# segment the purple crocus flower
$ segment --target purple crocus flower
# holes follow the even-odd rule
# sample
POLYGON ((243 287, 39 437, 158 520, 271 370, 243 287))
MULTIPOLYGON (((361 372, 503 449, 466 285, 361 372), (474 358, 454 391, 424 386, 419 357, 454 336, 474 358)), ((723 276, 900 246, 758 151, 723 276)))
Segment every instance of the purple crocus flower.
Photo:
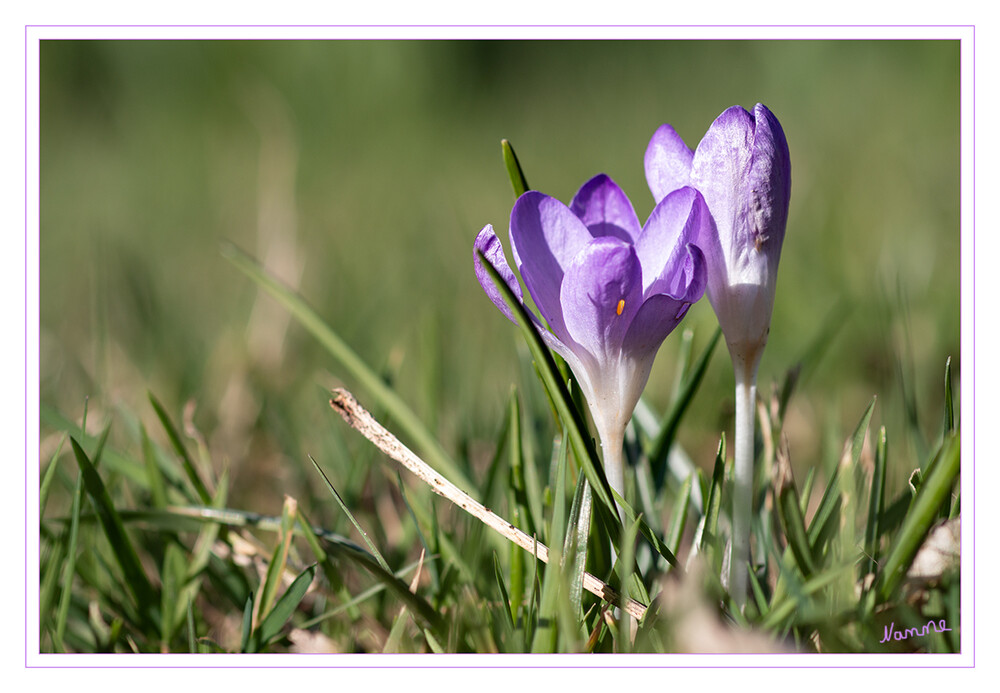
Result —
MULTIPOLYGON (((527 289, 549 329, 531 312, 532 318, 545 343, 567 361, 585 397, 602 443, 605 469, 612 487, 621 495, 623 491, 622 443, 625 429, 646 382, 658 347, 705 291, 706 275, 703 253, 692 242, 705 232, 711 218, 701 193, 686 186, 662 198, 643 227, 626 195, 607 175, 600 174, 584 184, 568 207, 558 200, 535 191, 526 192, 515 202, 510 221, 510 240, 515 263, 527 289)), ((485 226, 473 244, 497 270, 520 301, 524 296, 491 225, 485 226)), ((476 255, 476 276, 490 299, 513 322, 514 317, 476 255)))
POLYGON ((708 266, 707 293, 734 359, 739 358, 755 369, 767 339, 774 300, 778 264, 785 231, 790 192, 790 157, 783 130, 774 115, 762 104, 756 104, 753 115, 738 105, 729 108, 716 119, 693 153, 669 124, 663 124, 653 136, 644 155, 647 180, 656 202, 682 186, 692 185, 703 194, 717 228, 697 241, 705 255, 708 266))
POLYGON ((690 185, 702 192, 715 224, 696 240, 704 252, 708 269, 708 296, 724 334, 733 364, 736 388, 735 462, 729 590, 734 601, 741 609, 745 602, 753 477, 754 408, 757 371, 770 328, 779 259, 785 232, 790 192, 790 156, 784 133, 777 119, 763 104, 756 104, 753 115, 737 105, 725 110, 713 123, 693 153, 669 125, 662 125, 654 134, 644 155, 647 180, 656 201, 667 198, 678 188, 690 185))

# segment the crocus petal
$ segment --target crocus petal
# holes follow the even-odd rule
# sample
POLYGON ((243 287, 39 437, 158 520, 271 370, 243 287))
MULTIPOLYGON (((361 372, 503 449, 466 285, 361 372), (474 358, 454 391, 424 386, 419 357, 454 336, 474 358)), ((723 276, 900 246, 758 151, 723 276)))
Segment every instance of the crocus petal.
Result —
POLYGON ((497 271, 519 300, 523 304, 523 296, 521 288, 506 260, 502 246, 494 231, 492 225, 486 225, 477 236, 474 243, 474 256, 476 276, 481 286, 494 305, 511 321, 517 323, 516 318, 505 301, 496 285, 483 266, 479 255, 480 251, 497 271))
POLYGON ((642 280, 640 263, 632 245, 612 237, 602 237, 593 240, 577 256, 564 277, 561 296, 563 315, 568 335, 594 357, 599 364, 610 364, 618 361, 618 354, 629 324, 642 303, 642 280))
POLYGON ((751 221, 755 240, 759 240, 761 247, 776 267, 783 242, 790 196, 790 157, 784 132, 775 116, 761 103, 755 106, 755 118, 756 126, 749 173, 746 188, 750 203, 751 221))
MULTIPOLYGON (((483 254, 523 305, 523 296, 521 288, 507 262, 501 244, 494 231, 492 225, 487 225, 481 230, 474 242, 474 255, 476 276, 482 288, 494 305, 510 320, 516 324, 517 319, 504 300, 499 290, 481 263, 479 252, 483 254)), ((547 345, 569 362, 577 362, 570 347, 544 327, 532 311, 526 310, 537 330, 547 345)))
POLYGON ((683 186, 688 185, 694 152, 686 146, 682 139, 669 124, 663 124, 656 131, 650 141, 646 151, 644 160, 647 182, 657 204, 671 192, 683 186))
POLYGON ((711 216, 701 193, 690 187, 684 187, 670 193, 653 210, 636 244, 636 250, 643 269, 644 296, 656 293, 667 293, 674 296, 682 295, 678 277, 683 269, 683 259, 688 243, 698 244, 703 238, 711 240, 713 229, 711 216))
POLYGON ((583 222, 594 237, 612 236, 628 242, 634 243, 641 231, 639 220, 629 199, 616 183, 605 174, 599 174, 583 185, 570 204, 570 208, 583 222))
POLYGON ((754 128, 753 116, 740 106, 733 106, 725 111, 715 120, 698 146, 693 160, 691 176, 692 185, 702 192, 717 225, 728 269, 732 272, 737 265, 746 266, 745 250, 753 247, 750 231, 744 185, 750 167, 754 128))
POLYGON ((707 277, 705 258, 698 247, 688 243, 683 250, 683 259, 679 262, 680 270, 677 274, 678 286, 675 294, 660 293, 647 297, 632 320, 621 349, 635 361, 640 362, 645 358, 652 359, 664 339, 679 323, 686 314, 689 307, 700 299, 706 289, 707 277))
POLYGON ((544 318, 558 336, 565 333, 559 294, 564 274, 578 253, 593 239, 583 222, 568 207, 558 200, 534 191, 529 191, 520 196, 512 210, 510 224, 510 239, 522 279, 544 318))
POLYGON ((787 144, 780 124, 767 108, 758 103, 754 116, 737 105, 722 113, 709 129, 696 151, 692 167, 692 184, 703 193, 717 225, 728 272, 728 284, 772 284, 783 240, 790 192, 790 163, 787 144))

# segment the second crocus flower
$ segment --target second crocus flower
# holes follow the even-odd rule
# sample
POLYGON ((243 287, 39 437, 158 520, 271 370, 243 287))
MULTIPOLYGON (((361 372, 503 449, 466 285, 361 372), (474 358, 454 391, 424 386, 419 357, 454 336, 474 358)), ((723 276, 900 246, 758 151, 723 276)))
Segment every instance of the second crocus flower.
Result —
POLYGON ((776 117, 762 104, 757 104, 752 114, 738 105, 725 110, 713 123, 694 152, 688 148, 670 125, 664 124, 653 135, 645 156, 646 177, 657 202, 683 186, 693 186, 703 194, 715 223, 697 242, 705 254, 708 270, 707 293, 725 337, 733 363, 736 386, 736 437, 732 556, 730 562, 730 594, 740 608, 745 601, 753 470, 754 408, 757 370, 770 329, 778 266, 785 231, 790 193, 790 157, 785 135, 776 117))

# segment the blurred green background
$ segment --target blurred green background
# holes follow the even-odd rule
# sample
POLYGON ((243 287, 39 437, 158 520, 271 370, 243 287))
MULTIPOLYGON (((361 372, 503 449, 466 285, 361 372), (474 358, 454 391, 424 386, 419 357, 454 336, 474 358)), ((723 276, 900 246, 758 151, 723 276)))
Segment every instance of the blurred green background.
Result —
MULTIPOLYGON (((215 463, 233 470, 232 505, 277 513, 282 495, 317 483, 305 456, 331 454, 331 429, 342 425, 326 406, 324 389, 339 383, 337 365, 307 334, 219 254, 220 241, 229 240, 253 255, 300 292, 367 362, 385 373, 444 443, 475 466, 497 434, 510 384, 533 388, 518 364, 519 335, 482 294, 472 270, 472 241, 483 225, 493 223, 504 240, 513 197, 500 156, 501 137, 513 142, 531 186, 567 202, 582 182, 605 171, 629 194, 641 219, 653 208, 641 161, 655 127, 669 121, 693 148, 715 117, 728 106, 766 103, 785 128, 792 156, 792 198, 771 334, 758 381, 763 395, 799 360, 805 361, 785 429, 798 468, 836 452, 874 394, 880 396, 873 423, 888 426, 897 486, 922 442, 910 432, 939 430, 945 359, 959 370, 959 45, 941 41, 564 41, 560 42, 284 41, 45 41, 41 49, 41 397, 44 404, 78 420, 87 396, 95 427, 108 416, 154 420, 145 394, 151 390, 173 412, 194 401, 191 425, 202 433, 215 463)), ((721 346, 678 438, 699 465, 709 466, 721 430, 731 429, 732 369, 721 346)), ((661 350, 645 397, 661 411, 671 395, 678 333, 661 350)), ((711 307, 702 300, 685 320, 699 350, 716 326, 711 307)))

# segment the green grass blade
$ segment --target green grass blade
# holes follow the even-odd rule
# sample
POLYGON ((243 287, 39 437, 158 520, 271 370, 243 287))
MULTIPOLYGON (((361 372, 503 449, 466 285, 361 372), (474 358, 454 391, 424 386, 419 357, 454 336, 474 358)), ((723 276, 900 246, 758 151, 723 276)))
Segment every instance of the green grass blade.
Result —
POLYGON ((569 600, 575 614, 582 614, 583 579, 587 555, 587 541, 590 531, 592 504, 592 498, 586 477, 581 475, 578 480, 569 516, 569 526, 563 551, 563 561, 566 566, 569 591, 569 600))
POLYGON ((749 570, 748 575, 756 607, 761 617, 766 617, 770 610, 766 597, 754 570, 749 570))
POLYGON ((252 639, 253 601, 252 593, 247 599, 244 609, 241 632, 241 652, 247 653, 256 651, 251 647, 256 647, 252 639))
POLYGON ((554 652, 557 646, 560 600, 566 596, 562 592, 563 574, 562 548, 567 533, 566 482, 569 445, 565 439, 559 439, 556 454, 555 483, 553 506, 548 535, 550 539, 549 563, 545 568, 538 608, 539 625, 535 633, 532 645, 532 653, 547 653, 554 652))
POLYGON ((67 436, 63 435, 59 443, 55 452, 50 459, 49 463, 46 467, 42 479, 40 483, 39 496, 40 517, 44 517, 47 502, 52 482, 55 477, 55 473, 57 469, 57 464, 62 452, 67 436))
POLYGON ((862 418, 852 436, 852 455, 851 459, 853 468, 857 465, 863 448, 864 440, 866 436, 875 406, 877 397, 873 397, 862 418))
POLYGON ((955 420, 952 381, 951 362, 951 357, 949 356, 946 362, 945 377, 945 399, 944 412, 945 422, 944 420, 945 436, 955 432, 955 420))
MULTIPOLYGON (((635 553, 636 539, 639 532, 640 516, 629 526, 624 534, 622 545, 622 552, 619 558, 620 567, 627 570, 627 574, 623 576, 622 585, 622 599, 635 599, 645 604, 649 604, 649 598, 641 581, 641 577, 633 570, 628 570, 627 566, 635 566, 635 553)), ((616 641, 618 652, 631 653, 631 616, 626 610, 622 609, 619 614, 620 618, 618 626, 616 641)))
POLYGON ((145 426, 140 426, 141 443, 153 505, 153 507, 160 508, 165 508, 167 504, 167 500, 163 475, 156 461, 154 448, 151 440, 149 438, 145 426))
POLYGON ((553 507, 548 534, 550 543, 558 547, 563 546, 568 535, 567 530, 566 480, 568 469, 568 445, 565 440, 560 439, 558 446, 553 507))
POLYGON ((865 550, 867 557, 865 572, 874 574, 879 564, 880 554, 879 550, 880 544, 879 540, 880 534, 879 522, 885 508, 885 489, 888 447, 886 430, 883 425, 880 430, 876 446, 876 450, 865 530, 865 550))
MULTIPOLYGON (((396 475, 397 479, 397 486, 404 504, 413 523, 419 539, 427 557, 436 554, 431 545, 427 540, 422 530, 408 498, 408 495, 400 473, 397 469, 396 475)), ((425 564, 431 583, 432 593, 438 593, 440 586, 440 577, 435 561, 429 561, 425 564)))
POLYGON ((347 507, 343 500, 320 466, 312 456, 308 456, 310 460, 323 479, 329 490, 336 500, 338 504, 365 542, 372 554, 384 570, 391 573, 391 569, 368 534, 347 507))
POLYGON ((705 524, 699 548, 703 551, 718 544, 718 519, 720 514, 722 490, 724 479, 726 450, 725 433, 720 439, 713 470, 712 480, 708 495, 708 500, 705 511, 705 524))
POLYGON ((572 404, 572 400, 553 358, 536 329, 527 311, 485 256, 479 252, 480 263, 488 273, 510 309, 518 318, 518 326, 527 343, 541 378, 566 432, 577 460, 587 477, 595 494, 600 501, 599 510, 602 523, 612 534, 612 542, 617 540, 621 527, 611 489, 598 458, 596 450, 580 411, 572 404))
POLYGON ((813 559, 803 516, 801 512, 801 502, 791 477, 791 469, 786 465, 786 472, 783 476, 778 489, 779 515, 790 547, 804 577, 809 578, 815 570, 813 559))
POLYGON ((178 615, 183 613, 182 589, 185 579, 185 570, 186 558, 180 545, 176 543, 170 543, 166 547, 160 569, 161 589, 160 593, 161 601, 160 609, 161 617, 160 634, 161 642, 168 646, 171 641, 173 634, 179 624, 178 615))
MULTIPOLYGON (((813 519, 809 526, 809 540, 813 556, 819 555, 820 539, 828 533, 828 525, 834 513, 839 511, 841 503, 839 476, 841 471, 839 463, 832 473, 813 519)), ((852 469, 856 466, 860 457, 864 441, 877 399, 873 397, 861 418, 851 437, 851 457, 852 469)))
POLYGON ((678 396, 673 403, 663 422, 655 439, 648 445, 647 456, 654 471, 654 487, 659 491, 665 483, 668 455, 681 421, 703 379, 712 355, 721 335, 721 329, 717 328, 708 344, 690 370, 684 381, 678 396))
POLYGON ((511 603, 503 577, 502 571, 498 557, 495 551, 493 553, 493 563, 495 579, 501 594, 503 609, 505 616, 504 622, 508 625, 510 633, 513 633, 514 627, 514 619, 516 612, 515 605, 511 603))
POLYGON ((108 540, 114 555, 122 570, 126 584, 133 595, 140 616, 152 629, 159 630, 156 608, 161 600, 147 577, 136 552, 124 529, 122 521, 112 502, 107 490, 86 454, 75 439, 71 438, 71 444, 79 466, 85 488, 93 504, 104 532, 108 540))
POLYGON ((251 645, 254 651, 258 651, 269 643, 271 639, 277 636, 286 622, 291 618, 312 582, 316 572, 317 566, 313 564, 296 577, 288 588, 277 601, 266 617, 251 636, 251 645))
POLYGON ((923 541, 936 519, 940 507, 948 501, 953 484, 960 471, 960 437, 954 434, 947 440, 930 472, 926 476, 890 550, 880 575, 877 593, 881 600, 889 600, 912 563, 923 541))
POLYGON ((623 514, 626 521, 630 523, 636 523, 638 534, 642 536, 659 555, 667 561, 667 563, 675 568, 681 568, 680 564, 676 557, 666 544, 661 541, 645 521, 640 513, 638 513, 615 492, 615 497, 623 514))
POLYGON ((524 524, 520 529, 533 536, 542 522, 542 500, 536 474, 530 473, 526 474, 525 457, 523 453, 523 446, 520 402, 515 389, 510 396, 509 413, 508 446, 511 482, 515 503, 524 524))
POLYGON ((54 630, 53 615, 58 611, 51 606, 55 600, 56 590, 58 584, 63 563, 64 549, 66 543, 64 535, 53 541, 41 545, 47 549, 41 557, 41 581, 39 593, 39 604, 40 624, 43 632, 48 632, 54 639, 54 630))
MULTIPOLYGON (((221 525, 217 523, 206 523, 201 528, 195 541, 193 550, 186 560, 185 583, 178 599, 177 610, 189 609, 199 592, 201 587, 203 573, 210 564, 213 546, 219 534, 221 525)), ((225 507, 228 493, 228 472, 224 471, 220 476, 216 489, 216 494, 212 501, 212 508, 221 509, 225 507)), ((177 613, 174 620, 178 622, 183 614, 177 613)))
POLYGON ((524 193, 530 189, 523 172, 518 159, 511 144, 506 139, 502 139, 501 142, 503 159, 515 196, 519 197, 524 193))
POLYGON ((691 492, 694 481, 694 476, 692 472, 685 480, 675 499, 673 512, 668 527, 668 531, 665 543, 671 552, 676 554, 678 548, 686 526, 688 511, 690 504, 691 492))
POLYGON ((223 245, 222 254, 239 269, 286 308, 293 316, 327 351, 376 401, 414 442, 419 453, 436 470, 472 495, 477 495, 478 489, 442 447, 434 435, 392 388, 339 337, 300 296, 283 285, 264 270, 258 263, 236 247, 228 243, 223 245))
POLYGON ((268 564, 264 582, 259 592, 259 603, 257 611, 257 622, 262 623, 269 613, 274 602, 281 579, 287 565, 287 560, 296 521, 297 501, 286 495, 283 507, 278 542, 268 564))
POLYGON ((803 609, 811 596, 854 570, 854 562, 843 565, 830 567, 814 576, 797 588, 794 594, 790 594, 780 599, 775 599, 768 614, 761 623, 761 628, 765 630, 774 630, 799 609, 803 609))
MULTIPOLYGON (((136 465, 135 460, 108 448, 101 454, 101 462, 108 470, 120 475, 132 483, 143 489, 148 489, 148 474, 142 465, 136 465)), ((41 423, 57 430, 64 431, 71 437, 76 438, 81 447, 88 449, 97 444, 97 438, 88 434, 79 426, 54 409, 41 402, 39 407, 41 423)), ((165 476, 173 486, 183 487, 185 482, 183 473, 171 466, 160 467, 165 476)))
POLYGON ((431 631, 424 629, 423 632, 428 645, 434 654, 444 654, 446 651, 431 631))
POLYGON ((69 536, 67 543, 67 557, 63 572, 61 591, 54 634, 55 645, 58 650, 64 650, 64 641, 73 583, 78 544, 80 518, 83 489, 83 481, 81 474, 76 481, 71 508, 71 516, 69 536))
POLYGON ((206 485, 201 478, 188 452, 178 431, 164 408, 154 395, 150 392, 148 397, 176 452, 180 456, 184 470, 195 489, 201 502, 205 504, 211 503, 211 496, 206 485))

